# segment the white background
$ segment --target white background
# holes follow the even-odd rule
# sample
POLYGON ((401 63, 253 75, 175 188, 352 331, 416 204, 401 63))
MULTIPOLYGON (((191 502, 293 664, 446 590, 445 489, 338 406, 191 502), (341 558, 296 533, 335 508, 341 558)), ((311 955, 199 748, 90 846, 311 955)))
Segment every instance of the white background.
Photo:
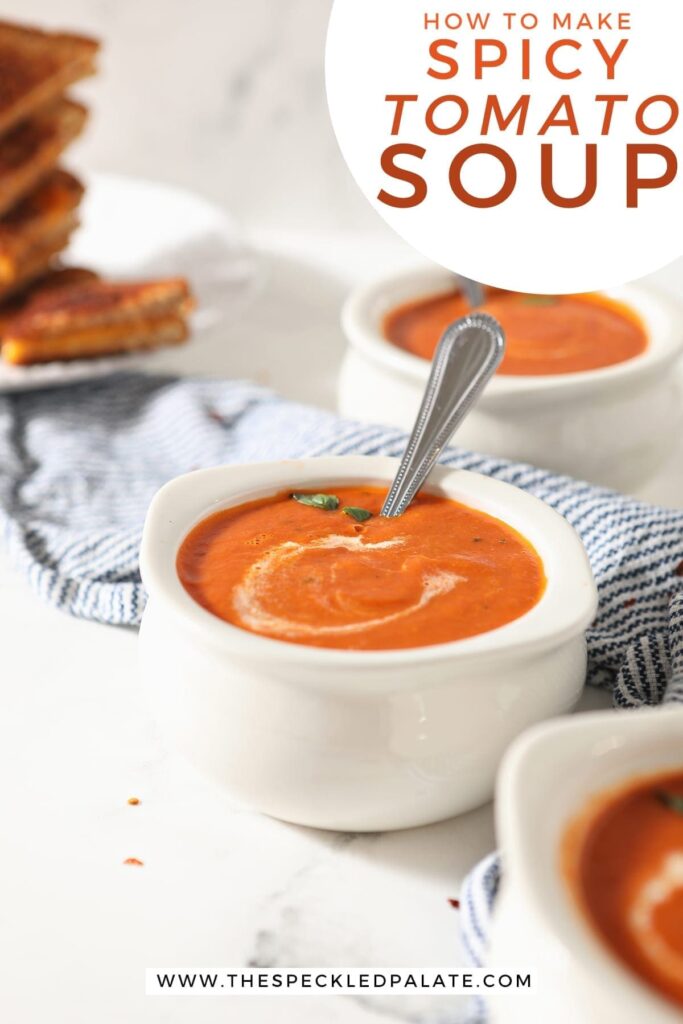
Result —
POLYGON ((77 90, 92 105, 92 122, 77 155, 82 163, 94 170, 117 171, 165 180, 200 191, 205 197, 226 204, 249 224, 298 229, 314 227, 349 230, 381 224, 358 191, 341 160, 328 116, 323 78, 323 55, 330 4, 327 0, 58 0, 6 0, 1 16, 90 31, 106 40, 99 76, 77 90))
MULTIPOLYGON (((246 1024, 380 1024, 391 1019, 436 1024, 454 1020, 459 1003, 432 998, 368 1004, 353 999, 259 1000, 150 1000, 144 996, 144 967, 154 964, 179 965, 262 963, 274 966, 438 966, 458 962, 457 913, 448 904, 465 872, 494 842, 489 807, 434 827, 383 836, 351 837, 300 829, 231 808, 223 793, 207 785, 162 746, 140 698, 135 671, 136 634, 73 620, 38 603, 23 579, 4 567, 0 577, 0 804, 3 816, 0 838, 0 1016, 12 1024, 207 1024, 228 1020, 246 1024), (129 855, 146 861, 142 870, 121 866, 129 855), (135 793, 143 802, 134 809, 125 803, 135 793)), ((39 0, 10 0, 2 15, 93 31, 107 38, 102 77, 78 91, 94 104, 93 121, 87 139, 74 150, 74 166, 152 176, 192 188, 235 212, 261 252, 266 275, 259 299, 212 356, 214 373, 253 374, 292 395, 329 405, 343 342, 338 323, 339 306, 350 284, 414 259, 367 205, 343 165, 328 121, 323 84, 323 52, 328 0, 39 0), (307 373, 292 372, 292 352, 304 353, 307 373)), ((682 277, 675 267, 666 278, 674 286, 682 277)))

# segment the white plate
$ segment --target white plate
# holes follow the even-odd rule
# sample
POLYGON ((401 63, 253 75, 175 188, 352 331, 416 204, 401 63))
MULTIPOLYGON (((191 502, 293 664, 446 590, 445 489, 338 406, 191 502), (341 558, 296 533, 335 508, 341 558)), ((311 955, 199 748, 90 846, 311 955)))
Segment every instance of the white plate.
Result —
MULTIPOLYGON (((181 275, 187 277, 197 298, 198 309, 191 317, 192 335, 189 344, 195 344, 202 336, 233 316, 252 292, 256 276, 256 261, 244 245, 235 224, 224 211, 192 193, 161 183, 113 175, 93 175, 86 178, 87 189, 81 212, 82 225, 64 256, 66 264, 83 266, 96 270, 104 276, 127 278, 181 275)), ((11 366, 0 361, 0 392, 59 386, 86 379, 99 377, 133 367, 160 368, 158 352, 140 353, 94 359, 42 364, 25 367, 11 366)))

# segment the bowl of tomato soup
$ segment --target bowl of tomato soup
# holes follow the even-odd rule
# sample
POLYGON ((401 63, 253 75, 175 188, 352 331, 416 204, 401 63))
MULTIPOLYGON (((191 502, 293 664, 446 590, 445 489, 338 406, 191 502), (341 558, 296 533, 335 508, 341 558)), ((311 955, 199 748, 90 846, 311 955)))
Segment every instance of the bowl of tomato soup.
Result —
MULTIPOLYGON (((550 296, 521 294, 488 289, 483 309, 499 320, 506 334, 506 354, 497 373, 458 433, 457 443, 485 453, 538 465, 632 492, 654 476, 669 453, 680 418, 681 398, 679 378, 671 372, 683 349, 683 315, 677 303, 649 288, 634 285, 604 293, 550 296)), ((417 410, 435 348, 446 325, 467 313, 467 304, 453 276, 442 270, 424 269, 389 278, 353 292, 344 309, 343 322, 349 345, 339 378, 339 409, 344 415, 410 428, 417 410)))
POLYGON ((171 742, 245 804, 286 820, 324 828, 362 830, 402 828, 440 820, 489 800, 497 764, 508 742, 529 724, 573 707, 585 678, 585 629, 595 612, 596 592, 585 554, 571 526, 540 501, 505 483, 440 467, 404 516, 392 520, 378 514, 398 460, 380 457, 338 457, 204 470, 172 481, 155 497, 146 520, 140 566, 149 597, 140 634, 140 669, 156 715, 171 742))
MULTIPOLYGON (((683 1013, 683 711, 680 707, 629 713, 595 713, 537 727, 515 744, 504 760, 497 787, 497 828, 505 859, 505 878, 495 912, 490 966, 525 962, 536 978, 538 1018, 564 1024, 667 1023, 680 1020, 683 1013)), ((493 998, 493 1020, 513 1024, 528 1020, 521 999, 518 1006, 493 998)))
POLYGON ((441 495, 420 493, 403 516, 390 519, 379 514, 388 488, 365 485, 333 486, 331 494, 287 489, 272 496, 224 509, 199 523, 184 540, 178 554, 177 571, 184 588, 203 607, 222 620, 259 635, 298 644, 349 650, 392 650, 448 643, 491 631, 517 619, 538 604, 546 585, 543 563, 527 539, 497 518, 441 495))
MULTIPOLYGON (((641 356, 648 348, 649 338, 645 324, 631 306, 600 294, 547 296, 516 293, 490 289, 482 309, 501 323, 506 337, 506 353, 497 372, 503 376, 550 376, 580 373, 620 364, 641 356)), ((388 312, 383 321, 383 335, 396 347, 427 360, 432 360, 439 339, 450 323, 468 314, 468 303, 456 283, 448 289, 403 303, 388 312)))
POLYGON ((609 949, 631 970, 649 986, 683 1010, 683 756, 676 770, 638 777, 594 800, 568 831, 566 856, 568 870, 578 899, 588 920, 609 949))

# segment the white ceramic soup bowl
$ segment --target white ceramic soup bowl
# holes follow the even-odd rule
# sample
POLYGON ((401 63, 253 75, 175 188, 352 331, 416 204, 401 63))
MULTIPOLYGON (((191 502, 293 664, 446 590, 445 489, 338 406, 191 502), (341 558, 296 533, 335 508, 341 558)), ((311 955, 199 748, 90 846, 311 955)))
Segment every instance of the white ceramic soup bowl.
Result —
MULTIPOLYGON (((672 371, 683 349, 683 308, 672 300, 647 287, 633 285, 604 293, 630 306, 642 318, 650 341, 644 353, 626 362, 587 372, 541 376, 495 376, 457 433, 456 444, 475 451, 529 463, 625 491, 636 491, 655 475, 671 451, 680 427, 682 408, 680 378, 672 371)), ((411 429, 429 372, 429 363, 387 341, 381 328, 386 314, 403 303, 452 289, 454 277, 442 269, 425 268, 390 277, 353 292, 343 310, 343 325, 349 344, 338 381, 338 407, 344 416, 411 429)))
POLYGON ((145 523, 140 566, 149 597, 140 634, 141 673, 155 714, 171 744, 182 751, 194 764, 224 784, 239 801, 279 818, 309 826, 354 831, 387 830, 432 823, 490 800, 498 763, 509 742, 528 725, 573 708, 585 678, 585 630, 596 610, 596 590, 585 553, 575 531, 553 510, 515 487, 475 474, 438 467, 430 478, 430 489, 502 519, 527 537, 543 560, 548 583, 540 602, 522 617, 493 631, 455 642, 422 648, 365 652, 309 647, 258 636, 222 621, 196 603, 184 589, 175 570, 178 548, 192 527, 217 510, 290 489, 328 489, 346 483, 389 484, 399 463, 392 458, 352 456, 223 467, 190 473, 167 484, 153 500, 145 523))
POLYGON ((612 954, 594 931, 576 901, 562 870, 562 847, 569 825, 596 797, 644 776, 683 768, 683 709, 679 707, 629 712, 604 712, 581 715, 536 727, 515 743, 503 761, 497 786, 496 804, 498 837, 503 856, 504 877, 494 916, 491 951, 487 967, 507 970, 525 964, 525 972, 534 971, 536 996, 491 994, 493 1024, 527 1024, 532 1021, 572 1024, 669 1024, 681 1020, 682 1012, 658 996, 612 954))

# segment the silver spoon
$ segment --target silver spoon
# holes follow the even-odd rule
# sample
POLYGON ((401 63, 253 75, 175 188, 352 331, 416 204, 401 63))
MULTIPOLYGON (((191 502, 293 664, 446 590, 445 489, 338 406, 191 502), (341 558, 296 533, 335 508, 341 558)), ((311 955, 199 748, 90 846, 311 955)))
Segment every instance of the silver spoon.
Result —
POLYGON ((483 285, 477 281, 468 278, 462 275, 456 275, 461 289, 464 293, 466 297, 471 309, 475 309, 483 305, 485 300, 485 289, 483 285))
POLYGON ((396 517, 403 513, 425 482, 437 459, 459 425, 468 413, 502 360, 505 348, 504 332, 497 320, 487 314, 474 313, 451 324, 443 334, 436 351, 420 409, 398 471, 381 510, 383 516, 396 517))

